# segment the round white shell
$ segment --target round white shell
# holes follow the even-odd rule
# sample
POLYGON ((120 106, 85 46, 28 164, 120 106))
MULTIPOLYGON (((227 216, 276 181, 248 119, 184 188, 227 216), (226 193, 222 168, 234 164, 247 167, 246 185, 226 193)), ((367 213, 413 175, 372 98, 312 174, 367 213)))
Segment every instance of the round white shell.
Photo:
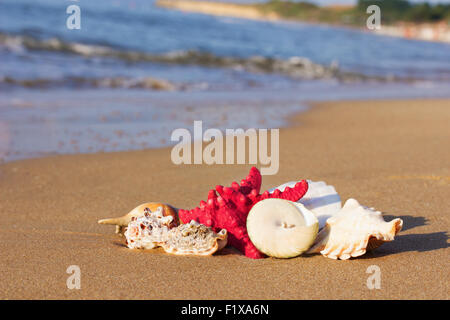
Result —
POLYGON ((302 204, 280 199, 265 199, 255 204, 250 211, 247 220, 247 228, 248 234, 253 244, 262 252, 269 256, 280 258, 288 258, 297 256, 306 251, 313 243, 317 235, 318 229, 318 223, 317 219, 312 212, 305 208, 302 204))

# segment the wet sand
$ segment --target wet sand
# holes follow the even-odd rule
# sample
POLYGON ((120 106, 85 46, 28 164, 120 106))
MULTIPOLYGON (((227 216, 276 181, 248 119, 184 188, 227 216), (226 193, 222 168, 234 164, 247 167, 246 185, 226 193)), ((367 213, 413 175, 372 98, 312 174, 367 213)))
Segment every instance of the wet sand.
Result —
POLYGON ((323 180, 335 186, 344 201, 352 196, 364 204, 385 212, 385 220, 401 217, 405 226, 396 239, 361 257, 345 261, 337 261, 317 255, 299 257, 286 260, 269 258, 258 260, 248 259, 229 247, 212 257, 184 257, 167 255, 160 249, 141 251, 127 249, 122 238, 115 234, 113 226, 97 225, 97 219, 122 215, 142 202, 161 201, 183 208, 191 208, 207 197, 208 190, 218 184, 228 185, 246 176, 251 165, 174 165, 170 160, 170 148, 130 152, 59 156, 0 164, 0 269, 3 275, 0 287, 0 299, 109 299, 113 298, 164 299, 449 299, 449 254, 448 245, 450 182, 450 100, 404 100, 400 101, 342 102, 316 104, 312 109, 293 118, 291 127, 280 130, 280 169, 277 175, 263 177, 262 190, 296 179, 323 180), (71 264, 81 267, 81 290, 69 290, 66 285, 67 269, 71 264), (367 286, 367 267, 377 265, 381 271, 381 288, 370 290, 367 286))

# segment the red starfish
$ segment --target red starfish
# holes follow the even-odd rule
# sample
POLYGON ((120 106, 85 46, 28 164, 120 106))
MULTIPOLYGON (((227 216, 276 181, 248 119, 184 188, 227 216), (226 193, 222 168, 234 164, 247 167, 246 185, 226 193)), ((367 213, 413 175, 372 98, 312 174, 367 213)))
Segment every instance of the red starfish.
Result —
POLYGON ((200 206, 190 210, 186 210, 180 209, 178 213, 180 220, 184 223, 189 223, 192 219, 207 226, 211 226, 217 232, 221 229, 226 229, 228 232, 228 243, 243 253, 248 257, 256 259, 265 257, 262 253, 258 251, 251 241, 247 233, 246 224, 246 219, 251 208, 259 201, 269 198, 279 198, 297 202, 307 191, 308 185, 305 179, 297 183, 293 189, 288 187, 282 192, 277 189, 271 195, 267 190, 263 194, 259 194, 262 180, 261 174, 257 168, 252 167, 247 178, 242 180, 240 185, 236 182, 232 183, 231 187, 216 186, 215 190, 209 190, 207 202, 201 201, 200 206))

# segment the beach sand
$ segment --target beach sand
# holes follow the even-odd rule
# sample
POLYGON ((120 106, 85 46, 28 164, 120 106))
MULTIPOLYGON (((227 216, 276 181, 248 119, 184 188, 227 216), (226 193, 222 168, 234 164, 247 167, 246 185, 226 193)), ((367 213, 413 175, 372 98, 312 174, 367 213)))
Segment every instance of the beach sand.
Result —
POLYGON ((263 177, 262 190, 296 179, 323 180, 335 186, 344 201, 352 196, 364 204, 385 212, 385 220, 401 217, 405 225, 395 240, 361 257, 345 261, 336 261, 319 255, 303 256, 287 260, 270 258, 254 260, 245 257, 229 247, 211 257, 184 257, 165 254, 162 249, 139 251, 127 249, 122 238, 115 234, 113 226, 97 225, 98 219, 123 215, 139 204, 150 201, 166 202, 180 208, 191 208, 207 197, 208 190, 218 184, 228 185, 245 177, 252 165, 174 165, 170 160, 170 148, 129 152, 57 156, 0 164, 0 268, 2 276, 0 299, 104 299, 119 298, 160 299, 449 299, 449 254, 448 245, 450 182, 450 100, 405 100, 400 101, 374 101, 332 102, 317 104, 310 110, 293 118, 291 127, 280 130, 280 169, 277 175, 263 177), (66 285, 67 269, 72 264, 81 268, 81 290, 69 290, 66 285), (381 271, 381 288, 371 290, 367 288, 368 266, 377 265, 381 271))
POLYGON ((184 12, 206 14, 224 17, 231 17, 255 20, 272 21, 282 20, 281 18, 276 12, 264 12, 252 4, 241 4, 222 2, 218 2, 190 0, 158 0, 155 4, 160 7, 165 8, 179 10, 184 12))

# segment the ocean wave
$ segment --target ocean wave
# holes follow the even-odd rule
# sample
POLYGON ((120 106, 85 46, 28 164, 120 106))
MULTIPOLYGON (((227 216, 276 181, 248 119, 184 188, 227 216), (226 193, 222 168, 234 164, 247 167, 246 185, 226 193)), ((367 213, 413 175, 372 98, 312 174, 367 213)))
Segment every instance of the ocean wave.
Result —
POLYGON ((32 79, 18 79, 10 77, 0 78, 0 89, 14 87, 23 87, 33 89, 45 89, 61 87, 82 88, 134 88, 152 90, 156 90, 169 91, 186 89, 186 86, 175 84, 166 80, 148 77, 140 78, 114 77, 97 78, 77 77, 66 77, 59 79, 36 78, 32 79))
POLYGON ((272 73, 284 75, 296 79, 335 79, 341 81, 361 81, 368 80, 387 81, 398 80, 391 77, 375 76, 341 70, 337 63, 326 65, 314 63, 309 58, 295 56, 288 59, 281 59, 272 57, 254 56, 246 58, 223 56, 215 55, 211 53, 194 50, 176 51, 163 54, 153 54, 145 52, 126 50, 104 45, 97 45, 72 42, 66 42, 58 38, 39 39, 26 35, 13 35, 0 32, 0 46, 12 51, 45 51, 58 52, 66 54, 73 54, 85 57, 101 57, 119 59, 128 62, 135 63, 146 62, 183 65, 197 65, 207 67, 229 68, 257 73, 272 73))

